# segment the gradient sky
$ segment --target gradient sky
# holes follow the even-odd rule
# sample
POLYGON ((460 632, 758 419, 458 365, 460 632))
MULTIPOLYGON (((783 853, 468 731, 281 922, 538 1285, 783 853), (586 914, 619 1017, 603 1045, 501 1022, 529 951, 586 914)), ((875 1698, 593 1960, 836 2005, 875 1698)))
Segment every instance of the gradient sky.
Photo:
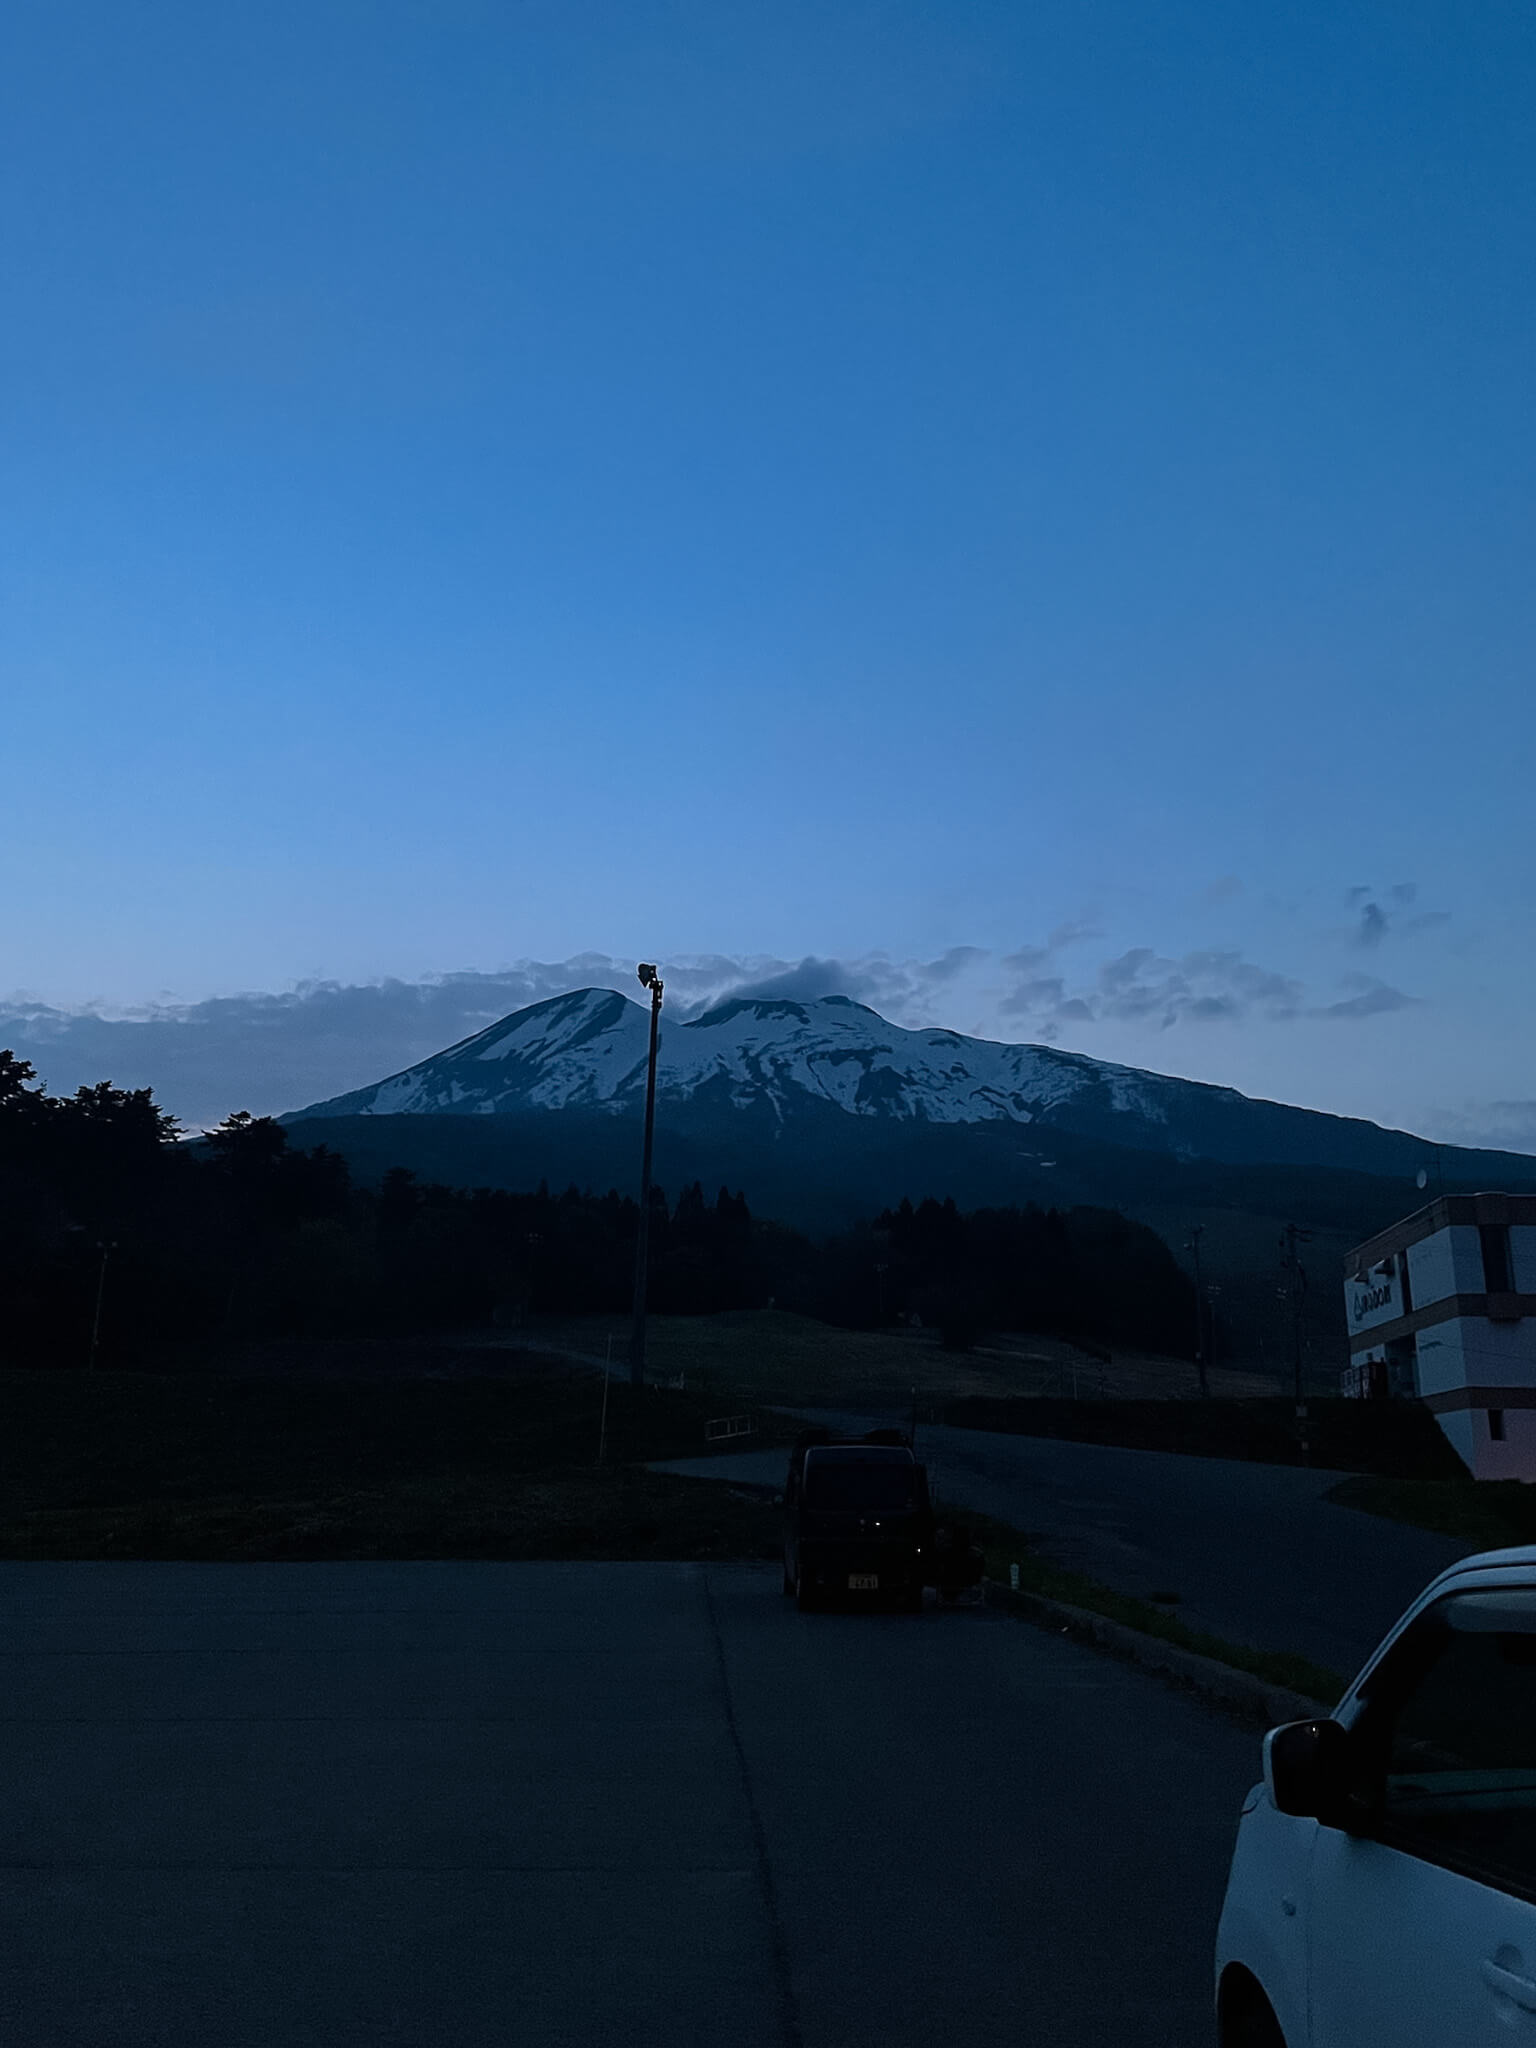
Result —
MULTIPOLYGON (((199 1017, 210 998, 279 997, 227 1009, 230 1106, 257 1093, 265 1054, 238 1021, 304 1013, 304 987, 560 973, 576 955, 697 963, 696 976, 849 988, 898 1019, 1034 1039, 1451 1137, 1536 1146, 1533 743, 1536 18, 1524 0, 1256 6, 1069 0, 678 0, 267 0, 252 8, 142 0, 10 0, 0 32, 0 633, 4 710, 0 773, 0 1028, 63 1045, 68 1012, 199 1017)), ((178 1105, 174 1033, 151 1076, 125 1023, 113 1079, 149 1078, 178 1105)), ((401 1063, 360 1034, 356 1083, 401 1063)))

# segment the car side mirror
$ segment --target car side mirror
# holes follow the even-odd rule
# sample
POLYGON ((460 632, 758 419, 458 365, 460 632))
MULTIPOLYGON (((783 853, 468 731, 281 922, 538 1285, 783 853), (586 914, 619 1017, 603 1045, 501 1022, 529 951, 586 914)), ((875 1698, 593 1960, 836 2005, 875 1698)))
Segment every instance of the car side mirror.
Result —
POLYGON ((1294 1722, 1275 1728, 1265 1736, 1263 1752, 1264 1781, 1272 1803, 1278 1811, 1296 1817, 1314 1818, 1324 1825, 1341 1827, 1349 1804, 1351 1744, 1348 1731, 1337 1721, 1325 1718, 1294 1722))

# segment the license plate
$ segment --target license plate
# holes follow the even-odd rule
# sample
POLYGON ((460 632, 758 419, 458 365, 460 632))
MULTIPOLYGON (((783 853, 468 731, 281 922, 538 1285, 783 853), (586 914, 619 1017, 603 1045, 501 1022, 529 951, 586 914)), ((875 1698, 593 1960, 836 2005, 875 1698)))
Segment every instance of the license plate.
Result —
POLYGON ((849 1589, 858 1591, 871 1590, 878 1590, 879 1584, 878 1576, 873 1574, 851 1574, 848 1581, 849 1589))

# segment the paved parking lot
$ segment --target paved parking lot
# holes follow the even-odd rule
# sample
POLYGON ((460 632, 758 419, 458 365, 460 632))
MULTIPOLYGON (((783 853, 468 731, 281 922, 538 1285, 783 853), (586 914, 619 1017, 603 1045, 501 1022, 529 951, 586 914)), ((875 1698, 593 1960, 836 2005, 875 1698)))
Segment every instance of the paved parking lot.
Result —
POLYGON ((1257 1768, 1256 1740, 1134 1670, 987 1610, 800 1616, 781 1598, 776 1567, 481 1563, 233 1565, 65 1564, 0 1565, 3 1762, 0 1767, 0 2041, 23 2048, 491 2048, 621 2042, 639 2048, 906 2048, 945 2040, 971 2048, 1184 2048, 1209 2040, 1209 1949, 1239 1803, 1257 1768))

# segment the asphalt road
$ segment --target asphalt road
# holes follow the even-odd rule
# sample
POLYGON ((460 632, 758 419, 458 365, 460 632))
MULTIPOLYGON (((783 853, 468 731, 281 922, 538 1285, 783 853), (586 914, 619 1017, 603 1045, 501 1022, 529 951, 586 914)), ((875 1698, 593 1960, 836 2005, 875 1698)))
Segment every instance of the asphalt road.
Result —
MULTIPOLYGON (((1332 1503, 1321 1496, 1345 1474, 1108 1447, 919 1424, 918 1446, 941 1498, 1040 1535, 1042 1552, 1102 1583, 1143 1598, 1172 1591, 1180 1596, 1175 1611, 1190 1624, 1255 1647, 1299 1652, 1350 1680, 1403 1610, 1437 1572, 1475 1547, 1332 1503)), ((679 1461, 668 1468, 783 1480, 786 1453, 754 1454, 751 1468, 735 1459, 679 1461)), ((892 1418, 817 1413, 816 1420, 861 1429, 892 1418)))
POLYGON ((797 1614, 763 1566, 432 1563, 251 1565, 0 1564, 0 1656, 5 1678, 0 1776, 0 2040, 32 2048, 432 2048, 721 2048, 1195 2048, 1208 2041, 1211 1940, 1241 1797, 1258 1772, 1256 1739, 1134 1669, 984 1608, 906 1616, 797 1614))

